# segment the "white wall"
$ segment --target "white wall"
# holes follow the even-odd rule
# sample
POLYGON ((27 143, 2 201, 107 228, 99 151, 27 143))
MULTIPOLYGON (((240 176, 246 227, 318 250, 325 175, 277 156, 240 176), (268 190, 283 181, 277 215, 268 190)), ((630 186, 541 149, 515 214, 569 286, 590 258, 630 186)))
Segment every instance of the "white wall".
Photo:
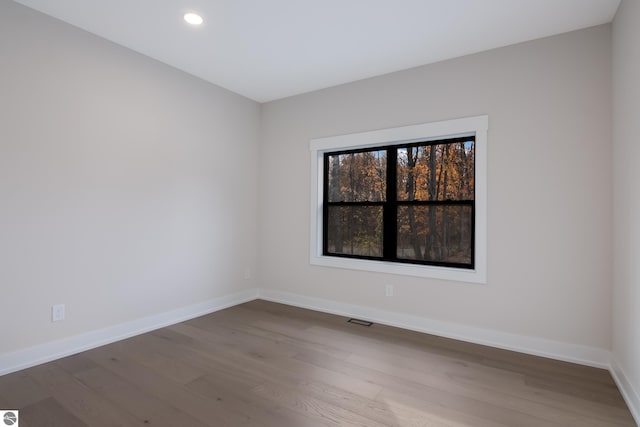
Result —
MULTIPOLYGON (((611 348, 612 206, 610 26, 603 26, 439 63, 265 104, 258 104, 11 2, 0 2, 0 283, 4 305, 0 313, 0 355, 176 309, 257 286, 457 324, 605 350, 611 348), (489 269, 487 286, 313 267, 308 264, 309 180, 308 141, 312 138, 489 113, 489 269), (68 318, 62 323, 50 323, 50 305, 65 302, 68 318), (396 284, 396 296, 385 299, 382 285, 396 284), (260 281, 243 279, 246 268, 257 274, 260 281)), ((615 354, 638 386, 638 289, 633 262, 634 228, 633 167, 627 161, 637 149, 628 136, 637 99, 632 75, 637 75, 637 55, 617 55, 617 122, 618 163, 616 176, 618 233, 618 262, 615 354)), ((634 51, 632 19, 618 15, 614 51, 634 51)), ((637 4, 623 3, 625 13, 637 18, 637 4)))
POLYGON ((607 25, 486 52, 263 104, 260 172, 259 261, 262 286, 274 290, 336 301, 464 325, 606 350, 611 347, 612 195, 610 29, 607 25), (488 171, 488 285, 483 285, 405 277, 311 266, 309 262, 309 139, 476 115, 489 114, 488 171), (384 298, 384 284, 396 285, 396 297, 384 298))
POLYGON ((640 28, 640 3, 636 0, 623 0, 615 18, 613 26, 613 102, 614 168, 615 259, 614 266, 615 276, 613 315, 613 355, 621 379, 626 382, 627 393, 636 412, 636 417, 640 422, 640 147, 638 135, 638 124, 640 120, 640 28))
POLYGON ((254 280, 243 280, 245 268, 256 268, 257 148, 260 106, 256 103, 14 3, 0 1, 0 257, 0 354, 164 312, 255 286, 254 280), (55 303, 66 303, 67 320, 53 324, 50 320, 50 306, 55 303))

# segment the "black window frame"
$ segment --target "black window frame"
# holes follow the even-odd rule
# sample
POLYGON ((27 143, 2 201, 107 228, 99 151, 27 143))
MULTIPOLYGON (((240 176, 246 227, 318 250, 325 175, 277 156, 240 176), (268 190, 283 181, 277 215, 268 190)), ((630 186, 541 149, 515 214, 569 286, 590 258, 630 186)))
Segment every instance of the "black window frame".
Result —
MULTIPOLYGON (((405 264, 413 264, 469 270, 475 269, 475 246, 476 230, 475 205, 476 193, 474 184, 474 200, 406 201, 398 200, 397 193, 397 156, 398 150, 403 148, 422 147, 472 141, 476 144, 475 134, 470 136, 421 141, 408 143, 403 143, 324 152, 323 158, 322 249, 322 256, 382 261, 405 264), (398 258, 397 253, 397 241, 398 233, 397 228, 398 207, 411 206, 471 206, 471 232, 470 246, 471 263, 458 263, 398 258), (374 151, 387 151, 386 192, 386 201, 355 201, 351 202, 343 201, 329 201, 329 160, 331 156, 355 153, 371 152, 374 151), (380 257, 339 253, 332 253, 328 251, 328 214, 330 206, 381 206, 383 210, 383 255, 380 257)), ((473 164, 474 182, 476 177, 476 158, 474 154, 473 164)))

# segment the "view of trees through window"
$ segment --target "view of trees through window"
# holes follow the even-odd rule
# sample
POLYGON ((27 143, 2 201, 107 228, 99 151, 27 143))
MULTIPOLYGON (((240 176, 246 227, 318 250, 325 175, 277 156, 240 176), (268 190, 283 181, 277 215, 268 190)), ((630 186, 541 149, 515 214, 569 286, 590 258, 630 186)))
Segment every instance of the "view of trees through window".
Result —
POLYGON ((324 232, 323 251, 325 255, 330 255, 467 268, 474 268, 474 190, 475 140, 473 136, 446 140, 331 153, 325 153, 324 182, 324 232))

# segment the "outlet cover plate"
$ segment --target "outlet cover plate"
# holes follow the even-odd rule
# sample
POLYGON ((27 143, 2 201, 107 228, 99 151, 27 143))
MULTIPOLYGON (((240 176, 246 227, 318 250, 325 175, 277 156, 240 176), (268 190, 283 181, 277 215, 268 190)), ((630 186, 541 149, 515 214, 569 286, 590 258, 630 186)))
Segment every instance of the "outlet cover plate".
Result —
POLYGON ((65 305, 63 304, 52 305, 52 322, 56 322, 64 320, 65 316, 65 305))

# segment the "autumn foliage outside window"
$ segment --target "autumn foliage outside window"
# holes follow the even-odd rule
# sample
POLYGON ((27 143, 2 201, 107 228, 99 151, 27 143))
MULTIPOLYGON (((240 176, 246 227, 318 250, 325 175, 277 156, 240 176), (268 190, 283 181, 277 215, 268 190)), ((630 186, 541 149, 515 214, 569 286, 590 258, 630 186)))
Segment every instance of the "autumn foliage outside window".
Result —
POLYGON ((323 255, 474 269, 474 227, 475 191, 474 187, 475 137, 469 137, 328 153, 324 153, 323 255))

